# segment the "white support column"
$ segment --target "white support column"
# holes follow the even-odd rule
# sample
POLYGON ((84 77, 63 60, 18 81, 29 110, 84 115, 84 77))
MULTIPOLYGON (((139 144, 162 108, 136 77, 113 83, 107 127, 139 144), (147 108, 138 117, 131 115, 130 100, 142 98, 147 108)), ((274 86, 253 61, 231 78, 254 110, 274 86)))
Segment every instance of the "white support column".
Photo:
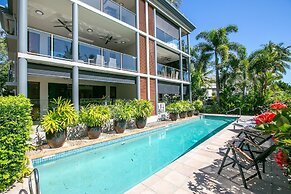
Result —
POLYGON ((189 87, 189 99, 192 103, 192 86, 191 82, 192 84, 191 79, 192 81, 191 72, 191 53, 190 38, 190 34, 187 35, 188 47, 188 53, 190 56, 188 62, 189 79, 190 84, 189 87))
MULTIPOLYGON (((147 76, 148 74, 147 81, 147 99, 149 100, 151 99, 150 92, 150 79, 149 74, 150 76, 150 69, 149 71, 150 66, 149 59, 149 38, 147 35, 146 40, 146 54, 147 70, 147 76)), ((145 4, 146 20, 146 33, 149 34, 149 24, 148 7, 148 1, 146 1, 145 4)))
POLYGON ((41 79, 40 84, 40 112, 41 116, 45 114, 46 114, 46 113, 48 109, 48 81, 45 79, 41 79))
MULTIPOLYGON (((78 62, 78 4, 74 2, 72 5, 72 32, 73 37, 72 46, 72 58, 74 62, 78 62)), ((78 66, 74 66, 73 68, 72 79, 72 92, 73 102, 75 110, 79 111, 79 71, 78 66)))
MULTIPOLYGON (((21 53, 27 53, 27 39, 28 41, 27 34, 27 0, 18 0, 17 4, 18 4, 17 10, 18 18, 18 52, 21 53)), ((28 81, 27 74, 27 68, 28 70, 27 64, 27 60, 24 58, 20 58, 19 56, 18 61, 18 77, 17 82, 18 90, 18 94, 22 94, 26 96, 26 98, 28 94, 27 91, 27 83, 28 85, 27 79, 28 81)))

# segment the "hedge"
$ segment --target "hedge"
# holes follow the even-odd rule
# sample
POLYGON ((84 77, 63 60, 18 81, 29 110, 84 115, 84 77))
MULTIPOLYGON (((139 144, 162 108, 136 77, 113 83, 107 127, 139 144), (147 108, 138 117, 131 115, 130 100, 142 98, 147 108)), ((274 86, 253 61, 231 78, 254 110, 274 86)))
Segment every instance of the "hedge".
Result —
POLYGON ((7 97, 0 97, 0 192, 4 191, 11 186, 14 182, 22 179, 28 171, 27 165, 27 161, 26 152, 29 148, 27 142, 29 139, 30 131, 32 126, 31 109, 32 106, 29 100, 23 96, 11 96, 7 97))

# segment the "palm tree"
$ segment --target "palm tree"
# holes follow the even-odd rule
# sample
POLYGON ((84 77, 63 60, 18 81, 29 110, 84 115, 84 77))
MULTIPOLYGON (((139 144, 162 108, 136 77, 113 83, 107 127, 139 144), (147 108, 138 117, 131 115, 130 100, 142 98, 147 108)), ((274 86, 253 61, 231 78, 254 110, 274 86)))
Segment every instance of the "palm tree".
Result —
POLYGON ((210 74, 213 72, 210 70, 208 70, 209 64, 212 56, 209 54, 205 53, 205 51, 200 48, 196 46, 197 47, 194 47, 190 50, 191 54, 191 64, 192 68, 191 69, 192 83, 193 99, 197 99, 202 97, 206 94, 206 89, 211 83, 210 74))
POLYGON ((259 97, 261 97, 265 95, 268 86, 270 82, 268 82, 268 77, 270 74, 275 75, 281 76, 286 73, 286 69, 290 68, 291 59, 291 55, 290 46, 288 47, 284 47, 282 43, 278 44, 276 44, 270 41, 269 43, 263 46, 263 48, 252 53, 249 57, 250 65, 250 69, 252 73, 253 79, 254 89, 255 91, 259 91, 259 97), (259 84, 260 88, 257 88, 257 84, 259 84))
POLYGON ((198 44, 197 46, 201 48, 205 53, 209 54, 214 57, 216 80, 217 102, 219 105, 220 101, 220 72, 222 65, 223 64, 228 61, 229 55, 231 50, 235 51, 239 46, 237 43, 231 42, 230 43, 228 35, 231 33, 237 32, 238 30, 237 26, 233 25, 228 25, 230 26, 209 31, 205 31, 198 34, 196 37, 197 40, 202 39, 205 41, 198 44))

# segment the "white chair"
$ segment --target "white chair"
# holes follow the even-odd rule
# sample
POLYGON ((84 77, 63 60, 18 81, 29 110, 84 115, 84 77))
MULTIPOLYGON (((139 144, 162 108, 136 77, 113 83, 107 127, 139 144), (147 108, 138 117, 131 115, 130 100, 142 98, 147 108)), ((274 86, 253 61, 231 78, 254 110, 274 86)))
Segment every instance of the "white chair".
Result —
POLYGON ((103 66, 104 62, 104 56, 100 55, 97 55, 96 58, 96 65, 98 65, 103 66))
POLYGON ((115 58, 111 58, 110 57, 108 66, 112 68, 117 68, 117 60, 115 58))

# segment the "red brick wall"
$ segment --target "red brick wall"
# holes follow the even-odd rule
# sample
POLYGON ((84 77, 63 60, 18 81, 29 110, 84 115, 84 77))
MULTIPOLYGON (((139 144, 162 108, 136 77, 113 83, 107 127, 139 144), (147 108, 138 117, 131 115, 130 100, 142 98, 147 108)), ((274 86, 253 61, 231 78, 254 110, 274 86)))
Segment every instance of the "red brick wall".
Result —
POLYGON ((149 61, 150 73, 151 75, 155 75, 156 74, 155 67, 155 44, 153 40, 149 40, 149 61))
POLYGON ((150 92, 151 102, 153 103, 154 109, 152 113, 152 115, 156 115, 157 114, 156 111, 156 80, 154 79, 150 79, 150 92))
POLYGON ((139 3, 139 29, 145 32, 146 32, 146 15, 145 6, 145 2, 144 0, 140 0, 139 3))
POLYGON ((149 26, 149 34, 153 36, 154 36, 154 11, 153 7, 149 5, 148 8, 148 12, 149 26))
POLYGON ((139 54, 140 58, 140 73, 148 74, 147 73, 147 64, 146 49, 146 39, 145 37, 140 35, 140 56, 139 54))
POLYGON ((140 80, 140 91, 141 99, 142 99, 146 100, 147 98, 147 78, 141 77, 140 80))

